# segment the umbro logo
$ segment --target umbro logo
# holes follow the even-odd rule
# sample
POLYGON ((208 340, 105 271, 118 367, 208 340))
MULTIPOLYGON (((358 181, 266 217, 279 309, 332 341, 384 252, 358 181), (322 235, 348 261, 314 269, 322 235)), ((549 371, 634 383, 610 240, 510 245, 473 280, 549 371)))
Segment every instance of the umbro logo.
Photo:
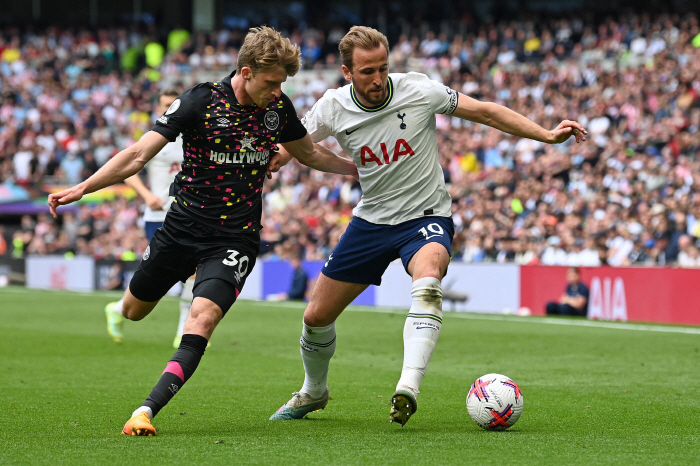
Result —
POLYGON ((171 386, 167 388, 171 391, 171 392, 174 396, 179 390, 179 388, 176 384, 172 384, 171 382, 171 386))
POLYGON ((362 127, 362 126, 356 128, 351 131, 350 130, 346 130, 345 133, 347 135, 349 135, 353 133, 362 127))
POLYGON ((160 117, 157 121, 163 124, 167 124, 168 120, 168 117, 164 115, 160 117))
POLYGON ((219 122, 219 125, 217 126, 221 126, 225 127, 229 125, 230 123, 230 121, 228 119, 224 118, 219 118, 215 121, 219 122))

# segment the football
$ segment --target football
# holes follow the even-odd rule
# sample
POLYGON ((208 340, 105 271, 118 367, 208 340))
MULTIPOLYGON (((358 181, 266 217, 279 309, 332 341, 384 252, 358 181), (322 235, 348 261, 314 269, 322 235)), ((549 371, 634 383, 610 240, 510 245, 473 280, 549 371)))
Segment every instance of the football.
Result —
POLYGON ((515 424, 522 414, 523 406, 523 395, 517 384, 511 379, 504 375, 491 373, 479 377, 472 385, 466 399, 466 403, 468 414, 475 423, 486 430, 504 430, 515 424))

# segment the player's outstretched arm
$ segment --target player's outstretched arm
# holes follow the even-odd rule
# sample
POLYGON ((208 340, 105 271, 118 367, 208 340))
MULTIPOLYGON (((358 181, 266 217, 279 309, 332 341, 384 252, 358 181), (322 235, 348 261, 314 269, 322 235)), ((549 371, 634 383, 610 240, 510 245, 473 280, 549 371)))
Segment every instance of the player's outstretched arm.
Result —
POLYGON ((151 130, 143 138, 133 145, 119 152, 94 174, 82 183, 57 193, 50 194, 48 200, 51 213, 56 219, 56 210, 58 206, 68 204, 81 199, 84 195, 114 184, 136 173, 165 146, 168 141, 165 137, 151 130))
POLYGON ((313 143, 309 133, 306 136, 298 140, 282 144, 283 148, 293 157, 303 164, 311 168, 321 171, 358 177, 357 168, 353 161, 338 155, 326 148, 317 144, 313 143))
POLYGON ((563 120, 554 130, 547 130, 524 116, 506 107, 490 102, 481 102, 460 93, 457 110, 451 115, 464 119, 487 125, 513 135, 532 139, 547 143, 554 144, 566 141, 570 136, 574 135, 577 143, 585 141, 586 130, 579 123, 569 120, 563 120))

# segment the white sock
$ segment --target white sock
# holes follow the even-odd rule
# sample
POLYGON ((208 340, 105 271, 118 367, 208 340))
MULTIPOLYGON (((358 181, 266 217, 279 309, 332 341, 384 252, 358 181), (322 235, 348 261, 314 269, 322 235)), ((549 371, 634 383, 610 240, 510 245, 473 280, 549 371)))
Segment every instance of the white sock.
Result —
POLYGON ((184 327, 188 317, 191 305, 191 303, 184 301, 179 301, 180 314, 177 332, 177 336, 182 336, 184 332, 184 327))
POLYGON ((178 327, 177 332, 178 337, 184 334, 184 327, 188 317, 192 302, 193 298, 193 294, 194 278, 189 277, 186 281, 183 286, 182 292, 181 292, 179 304, 180 310, 180 315, 178 327))
POLYGON ((132 417, 136 416, 142 412, 146 412, 147 416, 148 414, 149 419, 153 419, 153 413, 151 408, 146 406, 141 406, 133 412, 132 417))
POLYGON ((404 358, 403 367, 400 379, 397 385, 397 389, 409 390, 416 396, 419 392, 419 387, 434 349, 438 340, 442 324, 442 292, 440 280, 432 277, 426 277, 414 281, 412 285, 412 304, 407 317, 404 329, 404 358))
POLYGON ((327 379, 329 362, 334 353, 336 345, 336 341, 335 322, 325 327, 311 327, 304 323, 300 341, 301 353, 305 371, 305 379, 301 392, 307 393, 313 398, 318 398, 324 393, 327 388, 327 379))
POLYGON ((121 299, 115 303, 114 310, 119 314, 123 315, 123 311, 122 313, 123 307, 123 298, 121 299))

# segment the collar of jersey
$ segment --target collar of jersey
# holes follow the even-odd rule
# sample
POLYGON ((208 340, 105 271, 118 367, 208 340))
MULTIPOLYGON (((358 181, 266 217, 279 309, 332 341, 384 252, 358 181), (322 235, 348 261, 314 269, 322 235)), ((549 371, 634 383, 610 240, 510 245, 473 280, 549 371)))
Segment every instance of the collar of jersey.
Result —
POLYGON ((229 92, 229 97, 232 98, 233 102, 231 102, 237 104, 241 105, 236 97, 232 87, 232 77, 236 74, 236 70, 234 70, 231 74, 220 81, 225 89, 228 94, 229 92))
POLYGON ((382 103, 375 107, 368 107, 362 104, 357 97, 354 90, 354 88, 351 84, 351 96, 354 103, 362 110, 368 112, 375 112, 380 110, 386 107, 390 102, 393 96, 393 85, 392 81, 390 77, 388 77, 388 83, 387 90, 388 88, 387 96, 382 103))
MULTIPOLYGON (((232 87, 232 79, 236 74, 236 69, 232 73, 221 81, 226 88, 226 89, 230 94, 230 96, 233 100, 233 102, 243 108, 255 107, 256 109, 260 109, 259 107, 252 105, 242 105, 238 100, 232 87)), ((272 103, 277 101, 278 99, 276 98, 268 104, 268 107, 260 110, 266 110, 272 103)))

